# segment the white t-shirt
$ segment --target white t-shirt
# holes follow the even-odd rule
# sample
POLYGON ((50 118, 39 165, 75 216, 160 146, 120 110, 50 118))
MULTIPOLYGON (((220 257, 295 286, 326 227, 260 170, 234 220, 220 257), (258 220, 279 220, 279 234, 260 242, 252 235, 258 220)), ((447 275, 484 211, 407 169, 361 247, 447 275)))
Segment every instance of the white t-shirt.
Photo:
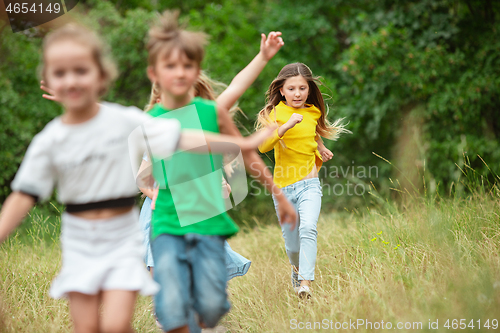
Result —
POLYGON ((181 128, 178 120, 153 118, 135 107, 126 107, 116 104, 102 103, 97 115, 82 124, 64 124, 59 116, 47 124, 43 130, 34 137, 26 153, 22 163, 11 186, 13 191, 19 191, 37 197, 41 200, 48 199, 56 186, 59 202, 78 205, 133 197, 138 193, 135 178, 141 158, 145 152, 166 157, 175 151, 179 141, 181 128))

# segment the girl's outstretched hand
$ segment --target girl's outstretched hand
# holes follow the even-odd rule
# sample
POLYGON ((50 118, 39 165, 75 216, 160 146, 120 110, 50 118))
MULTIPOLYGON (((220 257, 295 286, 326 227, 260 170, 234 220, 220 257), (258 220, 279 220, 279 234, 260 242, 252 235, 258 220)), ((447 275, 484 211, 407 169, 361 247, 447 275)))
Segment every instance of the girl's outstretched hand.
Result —
POLYGON ((48 100, 54 101, 56 102, 60 102, 60 101, 55 95, 54 90, 51 89, 46 86, 45 87, 45 83, 42 79, 40 88, 44 91, 48 93, 48 96, 47 94, 43 94, 42 97, 48 100))
POLYGON ((266 60, 269 61, 279 50, 284 44, 283 38, 279 37, 283 34, 281 32, 277 32, 271 31, 268 36, 266 40, 266 34, 261 34, 261 40, 260 51, 266 60))

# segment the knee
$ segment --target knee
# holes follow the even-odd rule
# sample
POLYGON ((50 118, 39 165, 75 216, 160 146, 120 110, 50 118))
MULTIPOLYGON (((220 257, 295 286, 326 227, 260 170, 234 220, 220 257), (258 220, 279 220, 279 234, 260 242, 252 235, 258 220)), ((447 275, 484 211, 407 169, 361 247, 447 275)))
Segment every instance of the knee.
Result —
POLYGON ((317 230, 316 225, 311 223, 312 224, 305 224, 301 225, 299 231, 300 237, 301 239, 305 238, 310 239, 316 239, 317 235, 317 230))
POLYGON ((230 307, 229 303, 226 297, 213 297, 215 298, 208 299, 198 303, 197 311, 201 321, 206 327, 211 328, 215 327, 224 314, 228 312, 230 307))

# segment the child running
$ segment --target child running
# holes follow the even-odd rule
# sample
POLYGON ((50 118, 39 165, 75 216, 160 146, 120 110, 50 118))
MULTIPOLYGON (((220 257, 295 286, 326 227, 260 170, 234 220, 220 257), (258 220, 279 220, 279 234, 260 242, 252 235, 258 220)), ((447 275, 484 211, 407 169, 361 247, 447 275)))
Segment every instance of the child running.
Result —
MULTIPOLYGON (((226 214, 220 188, 222 160, 220 155, 209 156, 183 154, 176 156, 167 164, 152 156, 153 173, 160 187, 151 224, 151 246, 155 265, 154 278, 161 286, 161 290, 155 297, 156 314, 163 329, 170 332, 200 332, 192 317, 193 308, 197 315, 196 321, 203 327, 214 327, 218 321, 230 308, 226 292, 227 273, 225 261, 224 240, 238 232, 238 227, 226 214)), ((237 75, 232 81, 238 83, 219 96, 228 104, 218 103, 195 96, 194 87, 200 73, 200 66, 204 54, 205 34, 180 29, 177 24, 178 12, 165 12, 154 27, 150 31, 147 46, 149 57, 148 76, 161 87, 161 102, 148 113, 156 117, 174 117, 180 120, 182 128, 192 128, 200 125, 206 131, 241 136, 227 111, 255 78, 267 62, 283 44, 278 33, 271 33, 268 40, 262 35, 262 42, 274 45, 264 54, 259 54, 248 66, 250 75, 237 75), (188 106, 175 112, 170 110, 188 106), (190 111, 194 105, 195 113, 190 111)), ((245 166, 273 191, 280 202, 281 223, 295 223, 296 216, 293 208, 273 182, 257 152, 243 152, 245 166)))
POLYGON ((181 131, 179 121, 152 118, 136 109, 108 103, 98 104, 99 97, 105 93, 116 72, 114 65, 109 61, 105 47, 96 35, 85 28, 74 25, 68 25, 49 34, 43 43, 43 78, 54 91, 65 109, 63 115, 52 120, 32 141, 12 184, 13 193, 4 202, 0 217, 0 243, 8 236, 38 200, 48 199, 57 185, 58 200, 66 205, 66 211, 62 215, 61 239, 63 260, 61 271, 50 288, 50 295, 55 298, 68 297, 75 332, 133 332, 131 322, 137 293, 153 295, 160 287, 151 279, 142 262, 142 239, 138 225, 138 211, 133 207, 137 189, 135 176, 139 161, 146 148, 155 155, 167 157, 177 148, 202 152, 199 147, 208 143, 213 151, 226 152, 218 143, 227 142, 237 144, 243 149, 255 149, 265 136, 246 139, 192 131, 181 131), (148 146, 142 140, 147 132, 148 146))
MULTIPOLYGON (((150 241, 150 229, 152 213, 152 209, 154 209, 154 202, 158 192, 158 189, 140 188, 141 192, 146 196, 140 212, 140 223, 144 236, 144 245, 146 250, 144 258, 144 262, 153 276, 154 270, 154 263, 151 250, 150 241)), ((226 267, 228 280, 238 276, 242 276, 246 274, 251 265, 251 261, 232 250, 229 244, 225 241, 224 245, 226 252, 226 267)), ((214 90, 214 86, 223 86, 223 84, 210 79, 205 73, 201 72, 195 84, 194 89, 195 96, 201 96, 206 99, 212 100, 216 100, 216 94, 214 90)), ((156 104, 161 102, 161 93, 160 88, 156 83, 152 85, 150 100, 144 111, 149 112, 156 104)), ((224 199, 228 198, 231 191, 230 185, 223 178, 222 183, 222 195, 224 199)), ((151 164, 145 154, 139 171, 149 168, 151 164)), ((224 102, 217 99, 218 103, 224 102)), ((264 43, 262 46, 270 46, 264 43)), ((230 90, 232 87, 228 87, 230 90)))
MULTIPOLYGON (((326 148, 322 142, 321 136, 335 141, 341 133, 351 133, 338 120, 333 124, 329 124, 326 115, 325 104, 318 86, 321 82, 315 77, 307 66, 301 63, 294 63, 285 65, 271 84, 266 94, 266 105, 259 113, 256 127, 259 129, 268 124, 275 123, 279 126, 272 137, 259 147, 260 152, 264 153, 274 149, 275 158, 274 181, 296 208, 299 216, 298 225, 292 230, 282 227, 286 251, 292 268, 291 279, 295 292, 302 298, 311 296, 310 282, 314 280, 314 276, 317 248, 317 221, 320 213, 322 192, 318 174, 323 162, 330 160, 333 156, 332 152, 326 148)), ((276 209, 279 209, 279 202, 273 197, 276 209)))

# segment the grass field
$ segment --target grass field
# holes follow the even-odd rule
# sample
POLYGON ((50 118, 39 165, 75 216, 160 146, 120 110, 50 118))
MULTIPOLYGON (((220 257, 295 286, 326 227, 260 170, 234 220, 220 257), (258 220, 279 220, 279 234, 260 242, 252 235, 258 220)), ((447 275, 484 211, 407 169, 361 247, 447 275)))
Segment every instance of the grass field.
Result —
MULTIPOLYGON (((260 224, 251 230, 245 230, 229 241, 233 249, 253 261, 248 275, 230 281, 229 288, 232 310, 221 322, 230 332, 252 332, 335 331, 337 327, 346 332, 365 332, 381 330, 404 331, 447 332, 454 328, 470 331, 485 332, 499 330, 500 312, 500 202, 497 191, 493 193, 479 194, 460 199, 435 200, 413 199, 404 204, 384 204, 377 208, 351 212, 322 213, 318 225, 318 254, 312 300, 306 303, 299 301, 290 289, 290 270, 280 230, 276 225, 260 224)), ((47 295, 50 283, 60 267, 59 230, 57 213, 46 216, 35 210, 28 219, 31 224, 21 229, 0 247, 0 262, 1 332, 71 332, 71 323, 66 302, 53 300, 47 295)), ((133 325, 138 332, 158 332, 153 319, 151 298, 140 297, 137 306, 133 325)))

